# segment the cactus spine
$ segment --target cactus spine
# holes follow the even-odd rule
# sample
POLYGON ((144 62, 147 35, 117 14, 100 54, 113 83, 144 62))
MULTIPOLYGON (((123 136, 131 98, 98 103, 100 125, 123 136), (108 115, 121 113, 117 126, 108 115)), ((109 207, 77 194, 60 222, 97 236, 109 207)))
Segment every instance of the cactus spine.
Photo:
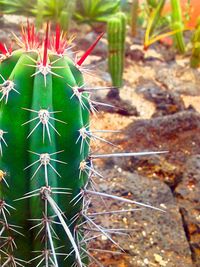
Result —
POLYGON ((124 13, 120 12, 119 13, 108 20, 107 26, 108 44, 108 60, 109 72, 111 76, 112 80, 114 86, 122 86, 122 81, 124 65, 125 49, 126 26, 126 16, 124 13))

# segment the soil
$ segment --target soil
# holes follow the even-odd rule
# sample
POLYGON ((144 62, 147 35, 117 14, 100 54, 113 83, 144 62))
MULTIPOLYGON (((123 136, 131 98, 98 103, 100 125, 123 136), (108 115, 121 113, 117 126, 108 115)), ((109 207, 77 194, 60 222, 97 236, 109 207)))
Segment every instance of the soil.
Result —
MULTIPOLYGON (((100 154, 120 152, 167 151, 163 154, 147 156, 119 158, 113 157, 105 160, 95 159, 95 167, 103 177, 95 177, 94 182, 99 191, 148 204, 161 209, 161 211, 129 204, 110 198, 93 197, 90 207, 90 213, 114 210, 138 208, 138 210, 114 214, 96 216, 94 220, 107 229, 124 229, 123 231, 116 230, 112 237, 119 245, 118 247, 112 243, 106 235, 101 235, 90 243, 89 247, 91 255, 96 259, 91 266, 120 267, 195 267, 200 266, 200 202, 199 198, 200 190, 200 92, 200 72, 189 68, 189 57, 177 55, 173 48, 158 44, 144 53, 142 44, 133 45, 134 40, 127 36, 127 49, 124 76, 124 84, 120 91, 120 98, 116 99, 108 98, 106 89, 93 94, 93 99, 106 103, 114 104, 114 108, 97 106, 98 115, 92 115, 91 124, 91 129, 118 130, 114 133, 102 133, 102 137, 116 145, 112 146, 98 141, 92 142, 92 152, 100 154)), ((107 70, 107 45, 106 38, 103 38, 99 45, 101 49, 97 48, 87 62, 87 68, 91 69, 92 75, 85 75, 86 86, 100 87, 111 86, 111 80, 107 70)), ((74 29, 77 33, 77 42, 80 46, 79 55, 88 47, 89 41, 96 38, 95 33, 91 33, 89 27, 75 28, 74 29)), ((8 15, 0 32, 0 39, 7 40, 6 27, 16 29, 16 23, 12 25, 8 15)))

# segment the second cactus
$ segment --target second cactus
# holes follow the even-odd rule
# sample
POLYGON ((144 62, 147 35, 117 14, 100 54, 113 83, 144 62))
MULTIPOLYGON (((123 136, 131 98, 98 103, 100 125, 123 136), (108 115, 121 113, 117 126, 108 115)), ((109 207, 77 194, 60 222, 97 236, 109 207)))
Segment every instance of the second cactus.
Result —
POLYGON ((107 26, 108 44, 108 60, 109 72, 111 76, 113 84, 113 86, 121 87, 122 85, 123 79, 122 81, 123 76, 124 62, 125 52, 125 48, 126 26, 126 16, 124 13, 120 12, 108 20, 107 26))

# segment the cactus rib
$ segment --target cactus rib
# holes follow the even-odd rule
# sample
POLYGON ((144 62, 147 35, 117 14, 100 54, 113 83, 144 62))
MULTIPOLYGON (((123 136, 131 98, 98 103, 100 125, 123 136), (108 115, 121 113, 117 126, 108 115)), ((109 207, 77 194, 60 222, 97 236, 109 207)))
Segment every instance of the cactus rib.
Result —
POLYGON ((108 46, 109 51, 108 54, 108 64, 109 70, 112 80, 113 85, 119 87, 123 86, 122 85, 122 81, 124 65, 125 47, 126 25, 126 16, 124 13, 120 12, 114 16, 109 19, 107 24, 108 46))

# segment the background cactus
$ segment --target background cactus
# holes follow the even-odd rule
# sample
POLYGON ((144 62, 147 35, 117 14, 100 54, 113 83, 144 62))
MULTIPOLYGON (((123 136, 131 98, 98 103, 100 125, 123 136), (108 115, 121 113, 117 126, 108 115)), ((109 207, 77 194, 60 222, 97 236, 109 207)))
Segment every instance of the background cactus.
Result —
POLYGON ((171 0, 171 6, 172 10, 171 19, 171 26, 173 31, 179 31, 174 34, 175 45, 181 54, 185 52, 185 43, 183 34, 184 26, 182 15, 182 12, 180 2, 179 0, 171 0))
POLYGON ((90 111, 95 112, 95 104, 101 104, 90 99, 91 92, 99 88, 86 88, 83 79, 83 70, 81 66, 102 36, 102 33, 80 59, 71 60, 68 50, 71 43, 65 39, 58 25, 54 36, 49 37, 49 26, 47 25, 46 35, 42 43, 35 31, 34 26, 28 24, 27 29, 22 28, 22 39, 16 39, 21 48, 13 52, 4 45, 0 44, 1 57, 0 72, 0 207, 0 263, 2 267, 19 266, 87 266, 88 260, 95 258, 86 250, 88 238, 84 237, 85 230, 90 233, 90 229, 95 229, 117 245, 110 235, 102 226, 98 226, 87 211, 89 204, 88 199, 92 196, 111 198, 131 204, 141 205, 145 207, 152 207, 131 200, 91 190, 89 186, 93 175, 102 176, 93 167, 92 159, 96 158, 145 155, 154 154, 159 152, 124 153, 96 155, 92 154, 89 148, 91 139, 108 142, 95 134, 100 131, 91 132, 89 116, 90 111), (86 226, 87 231, 81 226, 86 226))
POLYGON ((108 60, 109 72, 111 76, 112 80, 114 86, 122 86, 122 81, 124 65, 125 49, 126 26, 126 16, 123 12, 119 12, 116 16, 114 16, 108 20, 107 24, 108 46, 108 60))
POLYGON ((198 18, 198 20, 195 31, 192 37, 192 42, 193 46, 192 53, 190 61, 190 65, 192 68, 196 68, 199 67, 200 63, 200 18, 198 18))

